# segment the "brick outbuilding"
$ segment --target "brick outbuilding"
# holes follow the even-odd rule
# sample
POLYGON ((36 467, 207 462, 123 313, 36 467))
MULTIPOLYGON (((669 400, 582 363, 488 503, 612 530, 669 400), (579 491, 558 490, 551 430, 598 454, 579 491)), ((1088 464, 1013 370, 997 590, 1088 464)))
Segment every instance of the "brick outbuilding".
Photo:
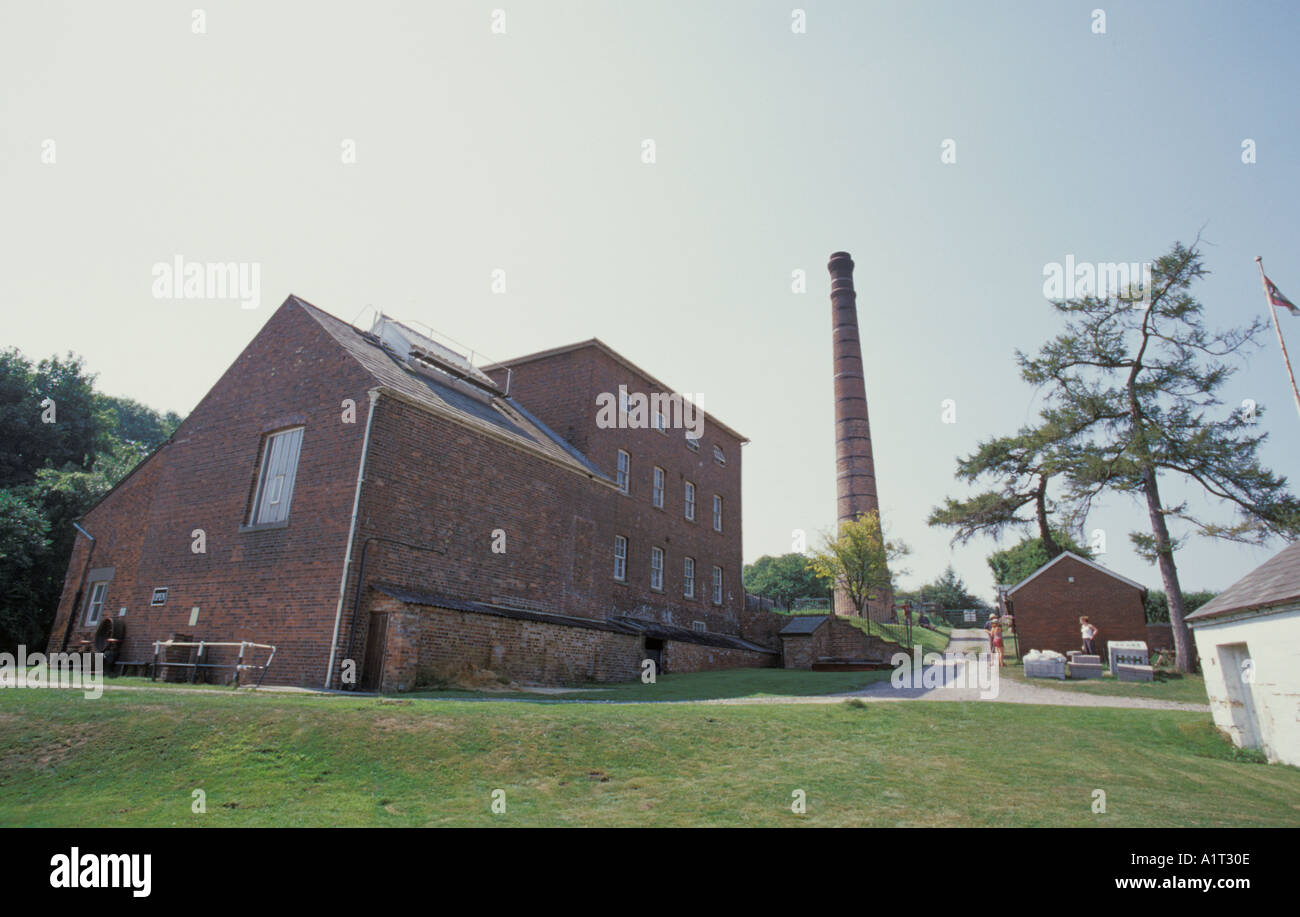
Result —
POLYGON ((1082 649, 1079 618, 1086 615, 1098 630, 1096 648, 1104 660, 1108 658, 1107 646, 1111 640, 1147 640, 1144 601, 1147 588, 1094 562, 1065 551, 1004 593, 1006 608, 1014 617, 1015 629, 1022 651, 1051 649, 1061 653, 1082 649))
MULTIPOLYGON (((775 633, 742 616, 740 452, 745 438, 702 410, 692 426, 596 424, 598 397, 613 391, 672 394, 655 379, 596 339, 483 370, 430 337, 380 315, 369 329, 356 328, 291 295, 171 437, 79 521, 85 533, 74 547, 49 649, 84 649, 102 619, 111 617, 125 625, 119 661, 147 661, 157 640, 254 641, 278 648, 267 682, 313 686, 411 687, 436 664, 462 663, 536 681, 632 679, 647 657, 669 670, 778 664, 775 633)), ((210 652, 207 662, 230 664, 234 651, 210 652)))

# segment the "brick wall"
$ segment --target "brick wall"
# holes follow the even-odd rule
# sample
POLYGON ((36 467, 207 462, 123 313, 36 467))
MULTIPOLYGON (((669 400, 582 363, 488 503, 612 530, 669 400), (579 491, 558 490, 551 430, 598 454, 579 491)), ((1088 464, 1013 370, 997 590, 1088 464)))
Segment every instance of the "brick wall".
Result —
POLYGON ((859 628, 836 616, 831 616, 824 628, 819 628, 818 633, 826 632, 825 643, 820 654, 837 659, 854 660, 888 660, 898 647, 892 644, 888 644, 876 637, 868 635, 859 628))
POLYGON ((543 611, 604 620, 612 610, 612 489, 585 476, 385 394, 377 404, 343 618, 340 656, 363 661, 368 627, 365 611, 359 617, 353 638, 352 609, 363 551, 366 557, 365 584, 384 582, 415 590, 498 604, 517 604, 543 611), (496 531, 504 532, 504 553, 493 550, 496 531), (404 545, 378 539, 396 539, 404 545))
POLYGON ((421 675, 440 665, 454 666, 463 663, 520 681, 547 684, 624 681, 638 677, 644 653, 641 636, 420 606, 412 606, 386 596, 373 594, 372 609, 389 614, 387 650, 383 679, 384 691, 411 691, 421 675))
POLYGON ((1099 630, 1097 650, 1105 660, 1108 656, 1106 648, 1110 640, 1148 640, 1141 590, 1070 557, 1066 557, 1009 596, 1016 630, 1024 649, 1051 649, 1062 653, 1083 648, 1078 617, 1086 615, 1099 630))
MULTIPOLYGON (((618 450, 629 452, 631 463, 629 495, 619 495, 613 506, 611 540, 616 533, 628 538, 627 583, 617 585, 612 595, 615 612, 690 627, 694 621, 704 621, 710 632, 739 633, 738 617, 744 604, 742 569, 741 440, 706 417, 699 451, 688 449, 683 429, 603 429, 597 426, 597 395, 606 391, 616 396, 621 384, 631 393, 661 391, 655 383, 593 345, 512 365, 511 394, 612 478, 617 476, 618 450), (651 547, 665 550, 663 591, 650 589, 651 547), (656 508, 652 500, 653 470, 657 465, 665 471, 664 508, 656 508), (684 557, 695 559, 695 596, 689 599, 684 593, 684 557), (721 606, 712 602, 712 566, 723 569, 724 596, 721 606), (685 484, 688 480, 696 486, 695 521, 685 519, 685 484), (723 498, 723 532, 713 530, 712 507, 715 493, 723 498), (718 464, 713 457, 713 445, 721 446, 727 464, 718 464)), ((501 369, 492 375, 504 384, 505 374, 501 369)))
MULTIPOLYGON (((591 352, 587 364, 550 363, 516 373, 516 391, 529 409, 594 453, 591 457, 613 476, 618 447, 633 453, 632 493, 628 497, 577 472, 385 394, 378 400, 339 637, 339 658, 364 659, 369 619, 359 614, 353 639, 352 602, 367 541, 366 583, 382 581, 491 602, 523 602, 539 609, 595 618, 626 614, 689 626, 702 620, 712 632, 739 633, 743 592, 741 581, 740 449, 738 439, 709 423, 699 452, 687 449, 681 430, 596 430, 594 392, 649 388, 604 353, 591 352), (613 581, 613 535, 629 538, 627 583, 613 581), (668 473, 664 510, 650 505, 651 468, 657 464, 668 473), (650 546, 665 549, 664 590, 649 588, 650 546), (687 555, 696 559, 696 597, 682 595, 682 560, 687 555), (683 519, 683 480, 697 484, 697 522, 683 519), (725 569, 724 601, 711 602, 710 573, 714 563, 725 569), (713 532, 710 503, 715 492, 724 498, 724 531, 713 532), (492 551, 494 531, 505 531, 506 552, 492 551), (714 441, 725 449, 726 466, 712 460, 714 441)), ((112 571, 104 613, 127 609, 122 659, 149 659, 152 642, 182 632, 209 641, 251 640, 279 647, 268 683, 320 685, 326 676, 372 379, 301 305, 289 300, 275 314, 161 450, 84 519, 84 525, 98 540, 91 566, 112 571), (283 527, 249 530, 247 523, 265 434, 299 424, 305 428, 289 519, 283 527), (165 585, 170 590, 164 606, 149 606, 152 590, 165 585), (206 553, 191 551, 193 530, 205 531, 206 553), (355 422, 343 423, 343 400, 355 402, 355 422)), ((77 540, 50 642, 60 647, 88 549, 85 539, 77 540)), ((93 632, 75 619, 70 647, 93 632)), ((213 651, 212 662, 233 662, 234 649, 213 651)))
POLYGON ((740 610, 738 623, 740 636, 747 641, 775 650, 781 650, 781 639, 778 635, 780 630, 790 621, 790 617, 757 607, 750 607, 749 603, 745 603, 740 610))
POLYGON ((814 662, 825 660, 858 661, 889 661, 894 653, 900 649, 897 645, 888 643, 877 637, 869 635, 840 617, 833 615, 810 635, 787 635, 781 638, 783 649, 783 665, 787 668, 810 668, 814 662))
POLYGON ((664 671, 670 673, 716 670, 745 667, 771 667, 779 664, 779 656, 775 654, 765 654, 740 649, 724 648, 673 641, 667 641, 664 648, 664 671))
POLYGON ((782 644, 782 663, 784 668, 793 669, 810 669, 820 656, 820 651, 824 644, 824 639, 819 640, 813 635, 788 635, 781 638, 782 644))
POLYGON ((1146 641, 1150 650, 1163 649, 1173 649, 1174 645, 1171 626, 1167 623, 1147 623, 1146 628, 1146 641))
MULTIPOLYGON (((368 377, 300 305, 283 304, 162 449, 83 520, 82 525, 98 539, 92 566, 115 569, 106 597, 105 614, 125 608, 126 637, 120 659, 150 658, 152 641, 180 631, 207 640, 275 643, 279 649, 267 683, 320 684, 324 681, 366 414, 368 377), (245 531, 265 433, 297 424, 305 427, 289 519, 283 528, 245 531), (342 422, 342 400, 356 401, 355 423, 342 422), (193 530, 206 533, 206 554, 191 551, 193 530), (164 606, 149 605, 154 587, 170 589, 164 606), (201 608, 196 624, 189 625, 192 607, 201 608)), ((51 645, 60 645, 88 544, 79 537, 52 632, 51 645)), ((91 635, 79 610, 70 645, 91 635)), ((212 662, 233 662, 236 650, 213 651, 212 662)))

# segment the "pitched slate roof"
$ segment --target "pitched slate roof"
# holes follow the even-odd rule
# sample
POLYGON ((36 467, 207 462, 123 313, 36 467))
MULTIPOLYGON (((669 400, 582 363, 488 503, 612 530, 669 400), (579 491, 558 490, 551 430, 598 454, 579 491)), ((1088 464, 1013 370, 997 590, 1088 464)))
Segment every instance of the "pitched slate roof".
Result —
POLYGON ((404 603, 527 621, 661 639, 724 648, 738 649, 774 655, 775 651, 744 640, 737 636, 710 632, 699 632, 685 628, 626 617, 598 619, 573 616, 471 600, 381 583, 371 586, 377 591, 404 603))
POLYGON ((791 621, 778 632, 780 636, 797 635, 810 635, 829 618, 825 615, 799 615, 792 617, 791 621))
POLYGON ((1232 613, 1263 609, 1300 600, 1300 542, 1296 542, 1261 565, 1186 618, 1189 623, 1232 613))
POLYGON ((424 373, 411 368, 382 346, 378 338, 347 323, 292 294, 287 302, 302 308, 368 372, 377 385, 435 413, 444 415, 513 443, 517 446, 544 454, 549 459, 611 484, 611 479, 593 463, 513 399, 485 392, 481 395, 466 393, 450 375, 442 379, 434 369, 424 373))

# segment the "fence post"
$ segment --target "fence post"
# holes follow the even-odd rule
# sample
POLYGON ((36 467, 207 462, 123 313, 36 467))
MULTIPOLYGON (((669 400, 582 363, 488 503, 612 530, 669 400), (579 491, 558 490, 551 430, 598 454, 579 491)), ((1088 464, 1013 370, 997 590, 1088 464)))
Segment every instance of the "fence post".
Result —
POLYGON ((159 641, 154 641, 154 649, 153 660, 151 666, 151 681, 156 681, 158 665, 159 645, 159 641))

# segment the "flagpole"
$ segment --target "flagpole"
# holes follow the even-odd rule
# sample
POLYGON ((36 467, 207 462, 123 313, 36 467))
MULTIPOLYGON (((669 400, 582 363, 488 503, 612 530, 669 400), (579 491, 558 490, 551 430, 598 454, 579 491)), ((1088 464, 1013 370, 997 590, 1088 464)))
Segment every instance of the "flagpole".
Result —
POLYGON ((1256 256, 1256 261, 1260 271, 1263 286, 1270 309, 1271 315, 1292 389, 1298 412, 1300 412, 1300 392, 1297 388, 1296 382, 1277 317, 1276 308, 1268 289, 1268 282, 1262 267, 1262 257, 1256 256))

